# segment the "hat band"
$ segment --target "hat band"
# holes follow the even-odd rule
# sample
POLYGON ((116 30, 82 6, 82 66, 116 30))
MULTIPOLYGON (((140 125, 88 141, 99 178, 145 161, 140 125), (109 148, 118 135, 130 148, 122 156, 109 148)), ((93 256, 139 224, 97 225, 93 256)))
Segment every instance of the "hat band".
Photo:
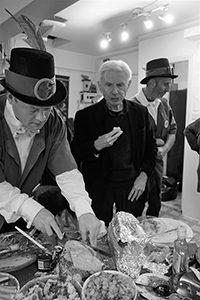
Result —
POLYGON ((173 76, 174 74, 172 65, 171 67, 169 66, 170 67, 165 67, 159 68, 148 70, 146 71, 146 75, 147 77, 151 76, 155 76, 156 74, 156 76, 163 75, 169 75, 173 76))
POLYGON ((52 97, 55 94, 56 90, 56 83, 55 76, 51 78, 46 78, 38 79, 21 75, 13 72, 9 70, 5 70, 5 81, 7 86, 14 91, 25 96, 31 97, 35 97, 40 100, 45 101, 52 97))

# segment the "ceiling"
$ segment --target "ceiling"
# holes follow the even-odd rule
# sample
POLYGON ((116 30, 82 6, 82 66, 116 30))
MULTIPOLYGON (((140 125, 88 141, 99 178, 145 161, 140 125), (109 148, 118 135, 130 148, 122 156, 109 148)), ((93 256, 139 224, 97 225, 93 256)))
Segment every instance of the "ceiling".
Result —
POLYGON ((153 1, 129 0, 14 0, 0 0, 0 43, 5 41, 21 33, 21 29, 16 22, 5 10, 6 9, 10 11, 16 17, 22 14, 27 16, 37 25, 43 20, 56 18, 54 16, 67 19, 66 27, 62 28, 56 26, 52 27, 53 29, 49 34, 54 47, 70 51, 96 56, 104 56, 108 54, 136 47, 138 46, 138 38, 145 36, 151 37, 157 34, 162 34, 175 31, 175 29, 186 28, 186 24, 191 24, 191 27, 200 24, 200 0, 193 1, 177 0, 157 0, 153 1), (142 22, 146 19, 142 16, 135 19, 132 12, 134 8, 144 8, 144 11, 149 11, 168 3, 168 12, 174 15, 174 20, 172 24, 167 24, 158 18, 161 11, 156 11, 152 13, 151 17, 155 24, 153 29, 147 30, 142 22), (120 35, 122 28, 121 24, 125 23, 129 19, 128 28, 130 36, 129 40, 125 42, 121 42, 120 35), (111 36, 112 40, 107 49, 100 48, 100 42, 106 32, 111 32, 111 36))

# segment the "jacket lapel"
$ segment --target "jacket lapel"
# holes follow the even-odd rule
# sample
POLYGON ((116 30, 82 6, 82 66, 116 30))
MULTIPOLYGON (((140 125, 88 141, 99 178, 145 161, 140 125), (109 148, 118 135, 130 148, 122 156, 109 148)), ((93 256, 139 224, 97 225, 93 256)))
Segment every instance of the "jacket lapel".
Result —
POLYGON ((35 136, 32 147, 31 148, 26 164, 22 176, 20 183, 20 187, 22 185, 25 179, 28 175, 29 173, 36 163, 41 153, 45 148, 44 130, 44 128, 42 128, 41 132, 35 136))

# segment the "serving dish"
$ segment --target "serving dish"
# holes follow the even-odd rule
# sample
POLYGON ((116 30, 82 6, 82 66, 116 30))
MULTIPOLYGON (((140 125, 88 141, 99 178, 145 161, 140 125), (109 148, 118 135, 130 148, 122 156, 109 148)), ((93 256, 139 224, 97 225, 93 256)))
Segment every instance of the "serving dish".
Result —
POLYGON ((161 297, 160 295, 156 294, 154 290, 152 288, 153 286, 157 286, 160 284, 164 284, 168 285, 169 278, 166 276, 160 274, 154 273, 143 273, 145 274, 141 274, 135 282, 138 290, 145 299, 154 300, 161 300, 170 298, 168 297, 161 297))
POLYGON ((82 300, 102 300, 104 299, 109 300, 113 299, 124 300, 137 300, 137 289, 135 284, 133 280, 129 276, 117 271, 111 270, 105 270, 96 273, 87 278, 83 285, 82 292, 82 300))
POLYGON ((10 274, 5 272, 0 272, 0 299, 11 299, 12 296, 20 289, 20 285, 18 280, 17 279, 17 278, 10 274))
POLYGON ((16 295, 14 299, 15 300, 22 300, 27 299, 26 296, 29 300, 42 299, 46 299, 50 300, 55 299, 62 299, 62 295, 63 296, 65 296, 67 300, 68 299, 75 300, 81 300, 81 285, 77 282, 79 281, 74 280, 72 276, 68 275, 67 276, 51 275, 46 275, 48 276, 44 276, 33 279, 26 283, 19 291, 16 295))

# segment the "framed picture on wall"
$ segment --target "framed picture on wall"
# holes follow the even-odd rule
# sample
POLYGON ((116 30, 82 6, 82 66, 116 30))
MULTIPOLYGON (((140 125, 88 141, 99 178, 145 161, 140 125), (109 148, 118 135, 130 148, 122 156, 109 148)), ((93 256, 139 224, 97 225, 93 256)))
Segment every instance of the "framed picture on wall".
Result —
POLYGON ((62 114, 66 122, 68 117, 69 102, 68 104, 69 98, 69 82, 70 78, 69 76, 57 75, 56 74, 56 79, 61 80, 64 85, 66 89, 66 97, 63 101, 56 105, 56 106, 62 114))

